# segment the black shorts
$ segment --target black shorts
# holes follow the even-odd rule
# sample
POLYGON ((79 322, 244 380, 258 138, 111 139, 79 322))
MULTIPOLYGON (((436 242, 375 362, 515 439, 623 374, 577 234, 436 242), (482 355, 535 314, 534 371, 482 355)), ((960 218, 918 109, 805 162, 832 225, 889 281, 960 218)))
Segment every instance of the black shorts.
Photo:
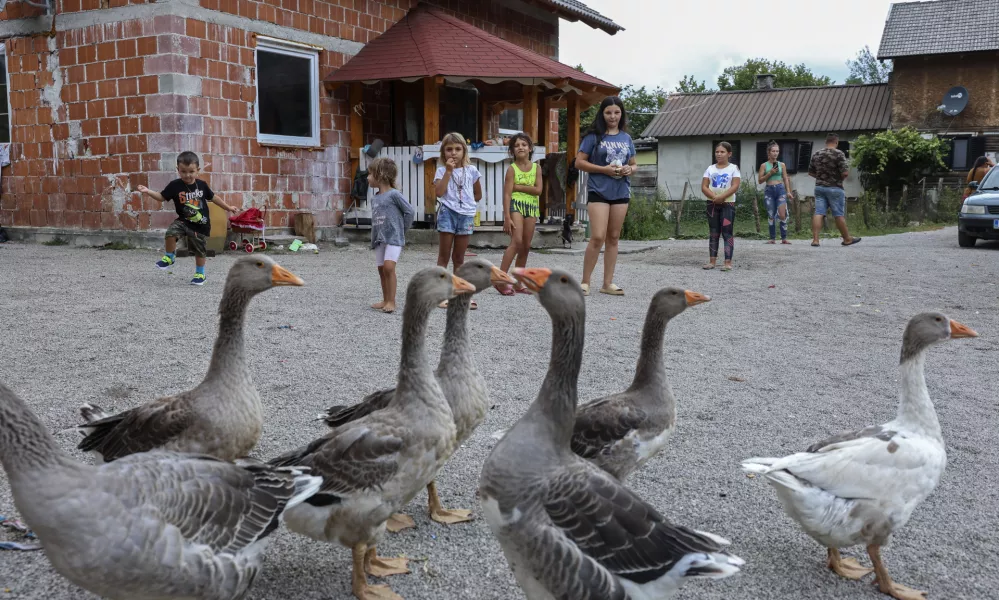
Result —
POLYGON ((610 205, 628 204, 630 201, 630 197, 610 200, 604 198, 595 192, 588 192, 587 199, 587 203, 602 203, 610 205))

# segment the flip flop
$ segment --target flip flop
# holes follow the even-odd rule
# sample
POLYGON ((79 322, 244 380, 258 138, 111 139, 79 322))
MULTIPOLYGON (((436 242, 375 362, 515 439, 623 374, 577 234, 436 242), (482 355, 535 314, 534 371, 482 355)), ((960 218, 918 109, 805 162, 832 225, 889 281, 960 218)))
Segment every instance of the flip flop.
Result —
POLYGON ((510 284, 499 286, 494 286, 499 293, 500 294, 506 296, 513 296, 515 293, 515 291, 510 284))
POLYGON ((612 283, 611 285, 601 289, 600 293, 617 296, 623 296, 625 292, 623 289, 612 283))
POLYGON ((821 245, 818 243, 812 242, 811 245, 813 247, 818 247, 821 245))
POLYGON ((521 294, 531 295, 531 292, 525 287, 518 287, 520 288, 515 288, 513 292, 521 294))
POLYGON ((776 241, 772 239, 766 242, 768 244, 776 244, 776 241))
POLYGON ((723 272, 727 272, 732 270, 733 268, 734 267, 730 265, 726 265, 720 268, 720 270, 723 272))
POLYGON ((705 270, 710 270, 716 268, 716 265, 711 263, 704 265, 702 268, 705 270))
POLYGON ((584 295, 585 296, 589 296, 590 292, 589 285, 588 283, 582 283, 580 285, 583 291, 584 295))
POLYGON ((846 246, 854 245, 854 244, 858 243, 863 239, 859 237, 856 237, 852 238, 851 243, 842 242, 841 245, 846 246))
POLYGON ((791 245, 791 242, 788 240, 785 239, 781 241, 782 246, 783 245, 791 245))
POLYGON ((470 310, 477 310, 478 306, 475 300, 472 300, 470 304, 470 310))

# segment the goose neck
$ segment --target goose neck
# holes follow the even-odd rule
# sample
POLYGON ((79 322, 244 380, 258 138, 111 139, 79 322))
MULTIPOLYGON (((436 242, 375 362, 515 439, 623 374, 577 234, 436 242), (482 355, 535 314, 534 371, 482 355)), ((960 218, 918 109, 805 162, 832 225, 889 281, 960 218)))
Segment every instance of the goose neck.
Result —
POLYGON ((443 345, 439 364, 453 366, 464 364, 468 361, 471 355, 471 344, 469 339, 467 321, 472 297, 466 293, 452 299, 448 303, 443 345))
POLYGON ((899 368, 900 374, 900 397, 897 417, 897 421, 908 427, 942 440, 940 424, 937 416, 925 382, 924 370, 926 351, 924 350, 902 361, 899 368))
POLYGON ((553 440, 557 447, 568 449, 573 429, 578 398, 578 378, 581 367, 585 332, 584 316, 564 313, 553 318, 552 348, 548 371, 543 382, 537 399, 530 409, 535 415, 548 424, 553 440))
POLYGON ((206 379, 212 376, 224 373, 230 375, 235 374, 248 376, 248 370, 245 363, 244 344, 244 326, 246 313, 252 294, 236 287, 227 285, 219 306, 219 326, 211 361, 206 379))
POLYGON ((429 369, 426 353, 426 335, 429 318, 433 306, 418 300, 407 298, 403 316, 403 324, 400 367, 398 378, 398 387, 405 387, 421 383, 428 379, 434 380, 433 374, 429 369))
POLYGON ((662 385, 666 379, 663 358, 664 354, 663 345, 665 332, 670 319, 662 315, 655 313, 650 307, 643 329, 640 347, 640 353, 633 382, 631 388, 634 389, 651 385, 662 385))
POLYGON ((20 475, 32 474, 60 463, 65 457, 58 447, 54 439, 42 422, 35 416, 24 402, 4 387, 0 385, 0 460, 9 478, 14 479, 20 475))

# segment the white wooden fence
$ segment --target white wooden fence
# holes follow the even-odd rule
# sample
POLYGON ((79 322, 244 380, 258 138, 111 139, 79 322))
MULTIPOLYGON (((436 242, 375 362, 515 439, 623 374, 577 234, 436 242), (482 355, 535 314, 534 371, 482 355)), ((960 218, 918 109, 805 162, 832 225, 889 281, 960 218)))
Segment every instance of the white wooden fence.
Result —
MULTIPOLYGON (((425 206, 424 164, 413 164, 413 157, 419 154, 426 161, 436 161, 440 153, 439 146, 416 146, 394 147, 385 146, 378 156, 391 158, 399 167, 399 176, 396 183, 398 188, 415 209, 415 220, 424 221, 426 213, 436 213, 436 206, 425 206)), ((478 205, 481 221, 503 222, 503 188, 506 170, 511 162, 506 147, 485 147, 470 153, 473 165, 478 169, 482 176, 481 183, 483 196, 478 205)), ((536 148, 532 159, 537 161, 545 157, 544 148, 536 148)), ((361 168, 365 170, 372 159, 362 152, 361 157, 361 168)), ((368 205, 357 207, 359 212, 370 214, 368 205)), ((375 195, 373 187, 368 193, 368 202, 375 195)))

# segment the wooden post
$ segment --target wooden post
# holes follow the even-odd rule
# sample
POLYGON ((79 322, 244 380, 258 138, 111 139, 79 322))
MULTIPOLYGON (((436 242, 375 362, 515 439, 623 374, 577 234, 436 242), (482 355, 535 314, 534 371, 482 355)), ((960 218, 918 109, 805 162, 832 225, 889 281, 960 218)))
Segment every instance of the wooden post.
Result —
POLYGON ((532 85, 523 85, 523 131, 534 140, 538 140, 538 127, 539 123, 538 112, 539 105, 538 98, 538 90, 536 86, 532 85))
POLYGON ((926 177, 924 177, 921 182, 922 186, 921 191, 920 223, 925 221, 928 209, 927 203, 926 190, 926 177))
MULTIPOLYGON (((424 89, 424 130, 423 134, 424 144, 430 145, 440 141, 440 128, 439 85, 436 77, 429 77, 423 79, 424 89)), ((436 195, 433 182, 437 167, 437 161, 433 159, 427 159, 424 163, 425 191, 425 212, 436 212, 436 195)))
POLYGON ((353 178, 359 167, 360 157, 360 150, 363 146, 363 114, 361 110, 363 106, 363 84, 359 82, 350 83, 349 92, 350 128, 350 147, 349 152, 351 164, 351 170, 350 177, 353 178))
POLYGON ((546 155, 548 152, 548 142, 550 138, 551 98, 546 97, 541 100, 538 115, 538 133, 535 139, 536 145, 544 148, 546 155))
POLYGON ((758 198, 755 192, 753 195, 753 209, 755 224, 756 232, 758 235, 761 231, 760 215, 759 211, 758 198))
POLYGON ((689 188, 689 181, 685 181, 681 196, 676 213, 675 232, 675 237, 679 239, 681 228, 680 222, 682 217, 685 199, 689 188))
MULTIPOLYGON (((575 157, 579 150, 580 138, 579 130, 580 116, 580 96, 574 93, 567 95, 567 127, 566 156, 567 162, 571 162, 575 157)), ((567 185, 566 192, 566 215, 571 214, 575 215, 575 208, 574 204, 576 195, 576 184, 567 185)))
POLYGON ((488 103, 483 102, 480 106, 480 141, 485 141, 490 138, 490 130, 492 111, 488 103))

